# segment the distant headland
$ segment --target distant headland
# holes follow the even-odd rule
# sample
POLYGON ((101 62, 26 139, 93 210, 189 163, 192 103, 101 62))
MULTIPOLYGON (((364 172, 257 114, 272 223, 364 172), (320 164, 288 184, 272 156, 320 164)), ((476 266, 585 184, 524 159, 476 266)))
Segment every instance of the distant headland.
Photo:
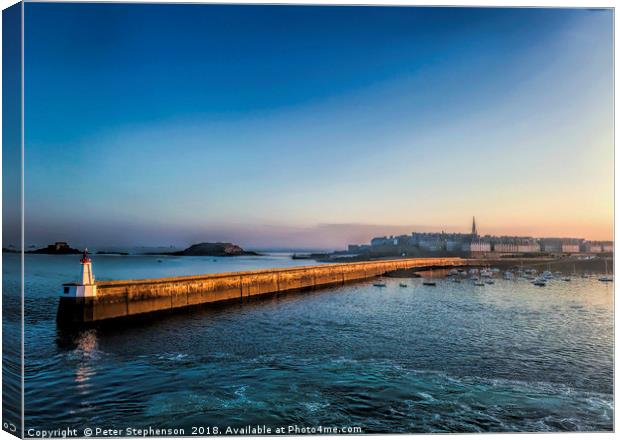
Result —
POLYGON ((227 242, 205 242, 194 244, 184 250, 171 252, 147 252, 142 255, 161 255, 184 256, 208 256, 221 257, 244 256, 260 256, 261 254, 251 251, 247 251, 237 245, 227 242))
POLYGON ((261 255, 252 251, 247 251, 237 245, 231 243, 217 242, 215 243, 205 242, 203 243, 194 244, 184 250, 176 252, 169 253, 169 255, 186 256, 232 256, 255 255, 261 255))
POLYGON ((72 248, 65 242, 58 242, 48 245, 47 247, 39 249, 28 251, 25 253, 39 254, 60 255, 81 254, 82 251, 72 248))

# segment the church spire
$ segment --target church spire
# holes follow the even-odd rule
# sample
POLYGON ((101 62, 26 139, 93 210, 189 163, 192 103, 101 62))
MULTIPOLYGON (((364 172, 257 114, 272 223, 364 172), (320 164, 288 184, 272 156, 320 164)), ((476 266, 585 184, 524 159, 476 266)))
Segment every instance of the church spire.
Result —
POLYGON ((472 226, 472 231, 471 233, 473 237, 477 237, 478 235, 475 218, 475 216, 473 217, 472 226))

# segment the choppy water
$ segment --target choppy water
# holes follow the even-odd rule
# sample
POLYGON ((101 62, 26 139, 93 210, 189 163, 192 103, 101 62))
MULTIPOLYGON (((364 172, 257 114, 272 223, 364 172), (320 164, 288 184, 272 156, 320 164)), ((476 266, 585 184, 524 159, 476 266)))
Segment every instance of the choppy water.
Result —
MULTIPOLYGON (((58 331, 54 320, 60 283, 74 278, 79 270, 78 257, 26 256, 26 430, 68 427, 183 427, 188 435, 193 426, 243 427, 247 425, 356 426, 367 432, 575 431, 608 431, 613 430, 613 286, 590 279, 551 282, 543 289, 524 281, 503 281, 482 287, 439 280, 436 287, 423 286, 421 279, 407 280, 408 288, 399 287, 400 279, 386 279, 387 288, 373 287, 371 281, 312 292, 292 294, 261 301, 170 316, 128 327, 93 329, 69 335, 58 331)), ((157 263, 158 257, 94 256, 94 272, 98 278, 135 278, 215 272, 310 263, 279 256, 226 259, 171 257, 157 263)), ((4 264, 15 264, 18 257, 4 254, 4 264)))

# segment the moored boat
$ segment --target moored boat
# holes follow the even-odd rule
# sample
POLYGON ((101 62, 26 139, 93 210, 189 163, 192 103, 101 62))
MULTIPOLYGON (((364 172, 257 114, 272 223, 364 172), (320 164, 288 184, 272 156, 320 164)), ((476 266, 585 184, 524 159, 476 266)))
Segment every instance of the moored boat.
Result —
POLYGON ((430 279, 426 280, 423 281, 423 285, 428 286, 436 286, 436 282, 433 279, 433 273, 431 268, 430 271, 430 279))
POLYGON ((608 270, 607 259, 604 260, 605 264, 605 275, 598 278, 599 281, 604 282, 613 282, 613 275, 609 275, 608 272, 608 270))
POLYGON ((542 286, 546 286, 546 280, 542 277, 537 277, 532 283, 537 286, 544 287, 542 286))

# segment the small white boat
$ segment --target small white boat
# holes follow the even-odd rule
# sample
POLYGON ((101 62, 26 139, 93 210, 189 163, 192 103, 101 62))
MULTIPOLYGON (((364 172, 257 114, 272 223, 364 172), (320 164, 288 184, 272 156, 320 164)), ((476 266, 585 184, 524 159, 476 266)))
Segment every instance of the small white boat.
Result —
POLYGON ((569 277, 562 277, 562 281, 569 282, 571 281, 571 278, 569 277))
POLYGON ((607 259, 604 260, 605 264, 605 275, 598 278, 599 281, 604 282, 613 282, 613 275, 609 275, 608 272, 607 259))
POLYGON ((506 271, 505 273, 504 271, 503 278, 506 280, 513 280, 514 278, 514 274, 512 272, 508 271, 506 271))
POLYGON ((481 286, 481 287, 485 286, 485 283, 481 281, 477 280, 479 281, 475 281, 474 285, 477 286, 481 286))
POLYGON ((482 269, 480 272, 480 276, 484 278, 489 278, 493 276, 493 272, 489 269, 482 269))
POLYGON ((494 280, 490 279, 488 279, 484 282, 487 284, 491 285, 495 283, 494 280))
POLYGON ((553 278, 553 274, 549 271, 544 271, 540 276, 546 280, 551 279, 553 278))

